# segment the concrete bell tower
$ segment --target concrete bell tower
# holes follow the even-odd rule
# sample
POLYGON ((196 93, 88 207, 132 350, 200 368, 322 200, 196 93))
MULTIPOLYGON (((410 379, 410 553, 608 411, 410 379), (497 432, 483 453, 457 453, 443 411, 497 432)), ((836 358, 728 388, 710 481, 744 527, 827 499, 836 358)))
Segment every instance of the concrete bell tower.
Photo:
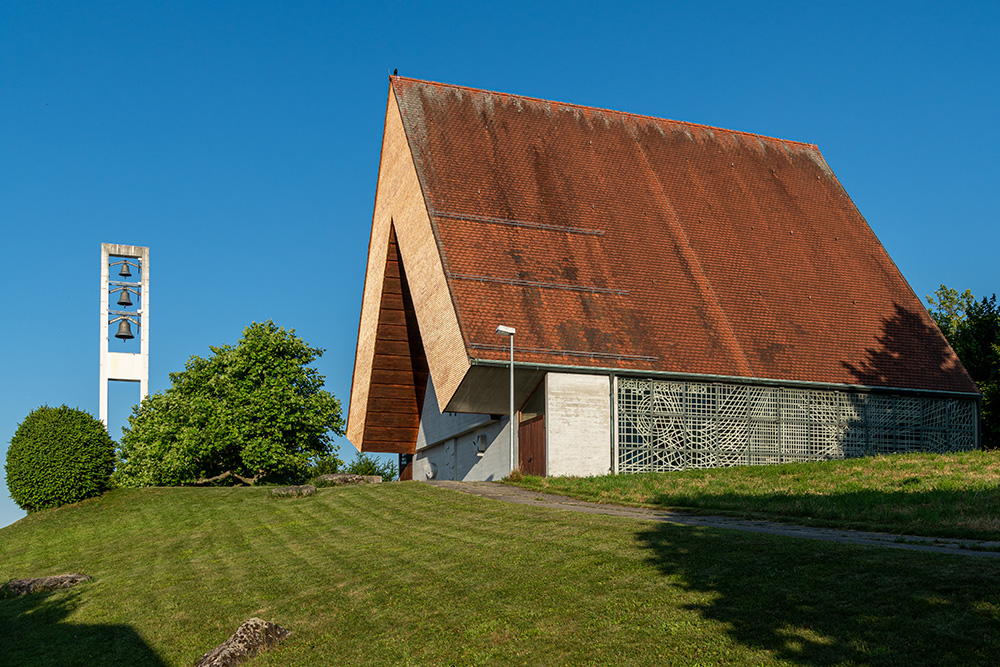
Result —
POLYGON ((149 247, 102 243, 101 251, 100 358, 100 420, 108 427, 108 381, 140 382, 140 401, 148 395, 149 287, 149 247), (125 352, 111 351, 109 327, 118 324, 114 337, 130 347, 125 352), (139 331, 133 334, 132 325, 139 331))

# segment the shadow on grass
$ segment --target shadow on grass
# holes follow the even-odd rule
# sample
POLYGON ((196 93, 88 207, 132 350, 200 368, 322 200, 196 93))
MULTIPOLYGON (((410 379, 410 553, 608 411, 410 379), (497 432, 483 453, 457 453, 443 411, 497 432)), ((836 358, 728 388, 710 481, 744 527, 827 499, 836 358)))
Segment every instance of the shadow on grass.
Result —
POLYGON ((661 524, 637 535, 640 545, 649 550, 649 561, 680 587, 698 593, 703 602, 692 607, 706 619, 720 623, 731 639, 747 647, 771 652, 777 658, 805 665, 851 664, 956 665, 994 664, 1000 649, 1000 566, 966 558, 915 556, 871 548, 819 545, 790 539, 735 535, 729 531, 696 529, 661 524))
POLYGON ((720 511, 797 523, 834 526, 853 529, 933 537, 1000 541, 1000 486, 971 490, 904 490, 923 482, 917 476, 901 479, 898 490, 871 490, 845 491, 821 494, 799 493, 759 493, 661 494, 650 500, 651 505, 667 509, 688 508, 709 512, 720 511))
POLYGON ((26 667, 37 665, 83 665, 90 667, 101 665, 129 665, 157 667, 166 665, 131 627, 120 625, 92 625, 69 622, 67 618, 80 603, 87 584, 73 590, 31 594, 14 598, 0 599, 0 626, 2 633, 0 644, 0 665, 15 665, 26 667))

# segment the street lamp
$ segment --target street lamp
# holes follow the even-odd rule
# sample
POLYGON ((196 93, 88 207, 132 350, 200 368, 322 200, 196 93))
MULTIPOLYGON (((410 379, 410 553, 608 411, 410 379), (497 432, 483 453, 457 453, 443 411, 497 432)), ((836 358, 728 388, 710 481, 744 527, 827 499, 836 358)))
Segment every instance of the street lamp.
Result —
POLYGON ((510 370, 509 393, 509 405, 510 449, 509 453, 510 463, 510 471, 513 472, 514 468, 514 452, 516 439, 514 409, 514 336, 516 332, 516 328, 503 325, 499 325, 496 329, 496 334, 510 337, 510 370))

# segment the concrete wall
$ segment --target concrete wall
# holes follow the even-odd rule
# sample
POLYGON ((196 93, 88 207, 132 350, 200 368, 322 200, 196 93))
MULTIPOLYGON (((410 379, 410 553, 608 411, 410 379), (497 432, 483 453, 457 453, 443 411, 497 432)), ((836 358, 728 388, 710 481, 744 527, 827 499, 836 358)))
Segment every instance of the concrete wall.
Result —
POLYGON ((413 479, 420 481, 428 479, 484 481, 505 478, 509 472, 509 436, 507 416, 501 417, 499 421, 487 414, 440 412, 433 382, 429 378, 419 428, 413 465, 413 479), (480 452, 481 444, 485 444, 485 450, 480 452))
POLYGON ((603 375, 548 373, 546 377, 546 399, 545 418, 547 453, 547 475, 552 476, 588 476, 609 474, 611 467, 612 416, 611 411, 611 377, 603 375))
POLYGON ((446 412, 440 412, 435 388, 430 376, 427 383, 416 444, 417 451, 443 443, 444 441, 457 435, 474 429, 494 421, 490 415, 486 414, 446 412))
POLYGON ((417 451, 413 463, 413 480, 424 481, 430 479, 476 481, 489 481, 505 478, 509 471, 509 442, 508 419, 504 416, 500 422, 492 422, 432 446, 428 446, 417 451), (480 453, 476 436, 484 436, 486 445, 485 451, 480 453))

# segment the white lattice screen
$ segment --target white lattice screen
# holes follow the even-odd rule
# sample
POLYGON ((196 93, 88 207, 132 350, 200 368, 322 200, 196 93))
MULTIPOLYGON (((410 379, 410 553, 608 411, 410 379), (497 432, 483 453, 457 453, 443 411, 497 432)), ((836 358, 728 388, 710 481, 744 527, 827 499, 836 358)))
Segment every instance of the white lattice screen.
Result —
POLYGON ((947 452, 973 449, 976 445, 976 401, 962 398, 938 398, 828 390, 674 382, 645 379, 618 378, 618 472, 642 472, 835 459, 904 452, 947 452))

